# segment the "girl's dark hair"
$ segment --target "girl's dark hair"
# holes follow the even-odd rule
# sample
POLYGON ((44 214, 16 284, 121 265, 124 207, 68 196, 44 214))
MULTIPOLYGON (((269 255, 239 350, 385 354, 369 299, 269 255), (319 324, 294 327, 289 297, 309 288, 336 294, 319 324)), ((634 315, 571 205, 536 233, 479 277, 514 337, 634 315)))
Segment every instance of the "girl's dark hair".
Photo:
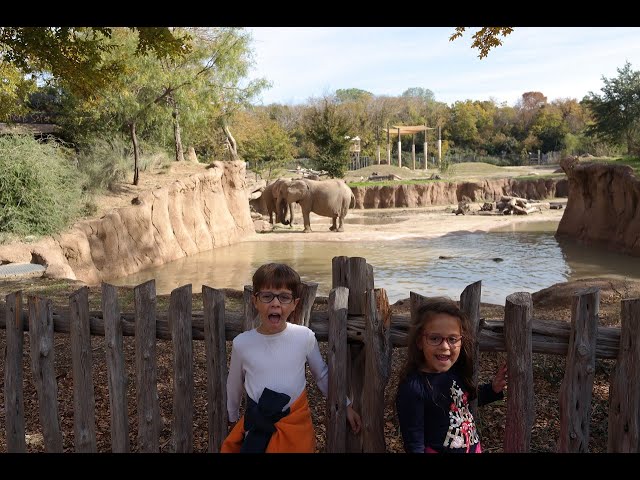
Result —
MULTIPOLYGON (((300 276, 295 270, 286 264, 278 263, 269 263, 261 266, 257 269, 252 278, 253 292, 255 294, 264 288, 272 287, 273 288, 285 288, 290 290, 295 298, 299 298, 302 292, 302 285, 300 276)), ((301 312, 301 304, 300 302, 290 317, 293 323, 299 323, 301 312)))
POLYGON ((469 401, 477 397, 477 385, 473 381, 473 354, 474 336, 471 330, 468 317, 453 300, 445 297, 431 297, 423 304, 417 308, 415 315, 413 315, 408 335, 407 348, 407 356, 405 364, 399 378, 399 384, 410 374, 421 369, 424 365, 424 354, 418 347, 418 341, 426 325, 438 314, 447 314, 459 319, 463 338, 459 356, 452 368, 461 376, 465 388, 469 394, 469 401))

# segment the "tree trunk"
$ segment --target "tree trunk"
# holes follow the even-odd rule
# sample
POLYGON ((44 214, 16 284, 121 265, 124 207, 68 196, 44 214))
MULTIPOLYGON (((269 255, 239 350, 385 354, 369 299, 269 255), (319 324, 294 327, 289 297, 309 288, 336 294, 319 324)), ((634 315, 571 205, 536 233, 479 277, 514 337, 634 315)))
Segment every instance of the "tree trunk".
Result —
POLYGON ((171 97, 171 103, 173 107, 172 115, 173 119, 174 132, 175 144, 175 161, 185 161, 181 139, 181 134, 179 120, 179 114, 177 102, 171 97))
POLYGON ((225 124, 223 124, 223 130, 226 136, 226 140, 229 150, 231 156, 231 160, 239 160, 239 157, 237 153, 237 144, 229 129, 229 127, 225 124))
POLYGON ((131 139, 133 144, 134 162, 134 176, 133 185, 138 185, 139 181, 139 176, 138 157, 139 159, 138 150, 138 143, 136 133, 136 123, 132 121, 129 125, 130 127, 130 131, 131 139))

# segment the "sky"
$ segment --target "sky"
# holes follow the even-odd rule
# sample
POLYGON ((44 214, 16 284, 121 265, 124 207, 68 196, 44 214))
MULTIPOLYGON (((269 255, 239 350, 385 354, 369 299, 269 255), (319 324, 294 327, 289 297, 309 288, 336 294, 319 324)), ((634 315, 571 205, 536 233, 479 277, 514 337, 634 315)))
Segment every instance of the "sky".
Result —
POLYGON ((433 91, 436 100, 450 105, 457 101, 472 100, 491 100, 513 106, 524 92, 540 91, 551 101, 558 98, 573 98, 580 100, 591 91, 601 95, 602 77, 614 78, 628 60, 634 70, 640 70, 640 27, 516 27, 512 33, 503 39, 503 45, 491 50, 485 59, 479 59, 477 49, 471 49, 473 27, 469 28, 463 37, 451 42, 449 38, 455 27, 253 27, 246 29, 251 32, 255 64, 250 74, 254 78, 265 77, 273 86, 264 91, 258 101, 265 105, 272 103, 293 104, 305 103, 310 99, 332 94, 338 89, 358 88, 376 95, 399 96, 410 87, 421 87, 433 91))

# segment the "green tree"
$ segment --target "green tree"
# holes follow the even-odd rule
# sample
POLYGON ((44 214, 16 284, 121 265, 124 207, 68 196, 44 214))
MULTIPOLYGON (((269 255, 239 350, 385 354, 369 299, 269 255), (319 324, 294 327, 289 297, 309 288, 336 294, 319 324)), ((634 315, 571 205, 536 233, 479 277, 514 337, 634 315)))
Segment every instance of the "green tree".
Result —
POLYGON ((367 91, 356 88, 352 88, 348 89, 340 89, 336 90, 335 94, 336 98, 339 103, 355 101, 358 101, 365 98, 369 98, 373 97, 373 94, 367 91))
POLYGON ((346 172, 350 145, 349 125, 347 119, 339 113, 337 106, 326 97, 311 108, 307 133, 308 137, 317 149, 317 156, 314 160, 317 168, 327 171, 332 178, 342 178, 346 172))
POLYGON ((426 89, 421 87, 413 87, 406 90, 402 93, 402 97, 417 98, 422 100, 426 102, 430 102, 435 101, 435 97, 434 93, 430 89, 426 89))
POLYGON ((242 129, 242 133, 237 136, 240 154, 253 168, 253 170, 261 174, 268 171, 266 177, 270 178, 273 171, 283 166, 288 161, 292 160, 294 148, 292 140, 286 131, 275 121, 263 115, 254 115, 249 125, 242 129))
POLYGON ((640 155, 640 72, 631 70, 631 63, 626 62, 623 68, 619 68, 617 77, 609 79, 602 77, 604 84, 601 95, 590 92, 585 101, 592 113, 594 122, 586 129, 589 135, 599 137, 611 142, 618 142, 625 143, 629 155, 640 155))
MULTIPOLYGON (((3 63, 8 63, 25 74, 30 74, 47 78, 52 77, 61 81, 73 92, 83 96, 90 97, 110 84, 126 66, 116 55, 106 61, 104 53, 119 48, 111 39, 114 29, 106 27, 0 27, 0 57, 3 63)), ((131 27, 137 34, 136 54, 143 55, 151 53, 160 58, 184 55, 191 50, 190 38, 186 36, 175 36, 168 27, 131 27)))
POLYGON ((540 142, 539 147, 543 152, 558 151, 565 148, 564 142, 565 136, 569 133, 567 125, 563 120, 560 110, 550 108, 542 108, 530 130, 531 134, 538 138, 540 142))
POLYGON ((227 118, 233 115, 239 106, 245 105, 268 84, 262 79, 246 81, 251 63, 250 36, 243 28, 229 27, 218 27, 214 28, 199 28, 175 29, 193 39, 193 51, 179 58, 158 59, 162 70, 163 84, 159 95, 166 95, 163 105, 170 110, 172 119, 175 156, 176 160, 183 160, 181 119, 186 127, 186 140, 191 144, 197 144, 207 138, 207 133, 202 131, 202 127, 209 128, 223 117, 227 118), (246 85, 240 86, 243 81, 246 85))
MULTIPOLYGON (((203 144, 211 139, 213 131, 223 132, 221 119, 230 117, 236 105, 254 95, 265 83, 261 81, 247 82, 247 86, 241 88, 240 83, 246 76, 250 63, 247 59, 248 50, 248 37, 241 29, 233 28, 207 29, 192 29, 178 34, 193 38, 193 49, 179 58, 159 58, 148 55, 136 55, 139 40, 136 32, 125 28, 113 29, 111 41, 118 45, 118 49, 107 49, 103 54, 107 63, 111 61, 111 56, 118 56, 126 66, 110 87, 102 90, 95 98, 87 99, 72 95, 68 96, 67 126, 76 131, 96 132, 104 138, 117 133, 124 133, 130 138, 134 160, 134 184, 138 183, 140 147, 145 140, 175 151, 175 159, 181 159, 183 138, 192 145, 203 144)), ((86 135, 80 140, 89 146, 91 139, 86 135)), ((222 134, 215 140, 224 141, 222 134)))
POLYGON ((36 86, 36 82, 30 78, 25 78, 25 76, 21 71, 11 64, 2 61, 2 56, 0 53, 0 121, 10 121, 12 116, 23 114, 27 112, 27 105, 29 94, 35 90, 36 86))
POLYGON ((462 102, 458 101, 452 106, 450 124, 448 125, 449 135, 457 147, 464 147, 471 148, 477 144, 480 140, 477 124, 477 113, 472 101, 468 101, 462 102))

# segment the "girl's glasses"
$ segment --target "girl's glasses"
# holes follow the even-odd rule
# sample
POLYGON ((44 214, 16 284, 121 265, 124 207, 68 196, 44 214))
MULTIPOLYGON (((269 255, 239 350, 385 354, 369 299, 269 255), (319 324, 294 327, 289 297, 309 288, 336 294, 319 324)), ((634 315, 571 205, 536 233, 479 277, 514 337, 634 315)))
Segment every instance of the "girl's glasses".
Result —
POLYGON ((447 341, 448 345, 452 347, 458 344, 462 340, 463 336, 449 336, 445 337, 441 335, 437 334, 424 334, 423 336, 425 337, 428 345, 433 346, 439 346, 445 340, 447 341))

